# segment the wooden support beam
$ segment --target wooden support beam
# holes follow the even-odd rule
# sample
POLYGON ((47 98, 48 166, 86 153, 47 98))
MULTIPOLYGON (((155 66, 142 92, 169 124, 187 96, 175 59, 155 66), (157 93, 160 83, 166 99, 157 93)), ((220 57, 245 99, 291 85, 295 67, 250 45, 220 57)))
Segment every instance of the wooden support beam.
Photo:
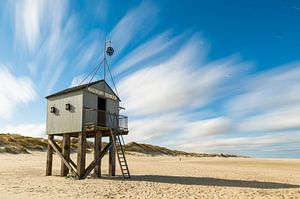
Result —
MULTIPOLYGON (((76 165, 70 157, 69 162, 71 166, 72 166, 74 171, 76 171, 77 166, 76 165)), ((52 139, 52 141, 56 146, 56 148, 60 151, 58 152, 62 153, 62 149, 54 142, 54 139, 52 139)), ((49 144, 52 150, 53 150, 53 149, 50 144, 49 144)), ((53 151, 52 152, 53 154, 53 151)))
MULTIPOLYGON (((65 158, 68 163, 70 162, 70 134, 65 133, 64 135, 63 133, 62 149, 62 154, 65 158)), ((69 171, 68 167, 65 164, 63 160, 61 160, 61 176, 67 176, 67 175, 69 171)))
MULTIPOLYGON (((109 154, 109 176, 115 176, 116 166, 115 148, 114 146, 110 149, 109 154)), ((112 136, 114 135, 111 135, 109 139, 110 143, 112 143, 112 145, 116 144, 113 142, 112 136)))
POLYGON ((56 144, 54 140, 49 139, 48 141, 49 143, 55 151, 57 154, 61 159, 67 167, 77 178, 79 177, 74 168, 72 168, 72 167, 62 154, 61 151, 61 150, 57 144, 56 144))
POLYGON ((74 169, 77 169, 77 167, 75 163, 73 162, 71 158, 69 160, 70 165, 72 165, 74 169))
POLYGON ((112 143, 108 143, 105 147, 101 152, 99 156, 98 156, 96 160, 93 160, 87 168, 86 167, 85 173, 82 177, 82 179, 86 178, 94 168, 96 164, 98 164, 107 152, 113 147, 112 143))
MULTIPOLYGON (((47 151, 47 155, 46 170, 46 176, 48 176, 52 175, 52 171, 53 157, 53 149, 50 144, 49 142, 48 144, 47 151)), ((48 140, 54 140, 54 135, 48 135, 48 140)))
MULTIPOLYGON (((94 160, 96 163, 97 158, 100 156, 101 151, 102 137, 102 133, 100 132, 96 132, 95 136, 94 147, 94 160)), ((97 164, 95 164, 94 173, 96 177, 101 177, 101 158, 100 161, 97 162, 97 164)))
POLYGON ((77 171, 79 178, 80 179, 81 179, 85 172, 85 168, 86 154, 86 132, 84 131, 82 132, 80 132, 78 136, 78 143, 77 166, 77 171))

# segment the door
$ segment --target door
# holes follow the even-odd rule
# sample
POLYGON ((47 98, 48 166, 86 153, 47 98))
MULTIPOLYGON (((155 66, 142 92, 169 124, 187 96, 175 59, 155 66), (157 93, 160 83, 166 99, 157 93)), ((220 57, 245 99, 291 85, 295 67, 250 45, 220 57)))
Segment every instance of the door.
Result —
POLYGON ((106 99, 99 97, 98 98, 98 108, 97 121, 98 125, 105 126, 106 126, 106 99))

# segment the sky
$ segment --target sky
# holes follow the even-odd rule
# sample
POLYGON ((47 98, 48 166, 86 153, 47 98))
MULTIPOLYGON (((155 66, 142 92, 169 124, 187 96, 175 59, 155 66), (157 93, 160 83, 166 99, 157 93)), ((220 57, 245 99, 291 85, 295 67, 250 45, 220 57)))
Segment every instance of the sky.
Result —
MULTIPOLYGON (((16 133, 38 137, 45 137, 46 103, 45 96, 55 92, 78 84, 103 58, 103 47, 105 39, 110 40, 115 53, 108 61, 114 77, 121 100, 121 106, 127 109, 120 114, 129 115, 129 135, 125 137, 126 141, 134 141, 153 144, 186 151, 214 153, 230 153, 256 157, 269 157, 300 158, 300 25, 300 2, 287 0, 261 1, 216 0, 208 1, 182 1, 164 0, 160 1, 114 0, 67 1, 61 0, 21 0, 17 1, 0 1, 0 133, 16 133)), ((101 70, 95 79, 101 78, 101 70)))

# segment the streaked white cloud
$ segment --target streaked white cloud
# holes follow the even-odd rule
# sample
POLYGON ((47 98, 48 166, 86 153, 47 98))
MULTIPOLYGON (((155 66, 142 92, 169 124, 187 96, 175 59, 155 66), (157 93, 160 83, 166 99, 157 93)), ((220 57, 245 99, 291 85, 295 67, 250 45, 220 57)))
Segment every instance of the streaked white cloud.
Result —
POLYGON ((292 132, 289 131, 285 132, 277 133, 275 134, 271 133, 254 136, 241 134, 235 135, 230 137, 225 135, 221 136, 215 136, 209 137, 201 136, 190 139, 179 137, 175 139, 169 139, 162 143, 162 145, 169 147, 177 146, 178 149, 183 150, 196 152, 217 153, 227 153, 234 154, 255 156, 258 154, 265 157, 279 157, 287 152, 295 155, 299 152, 300 148, 299 144, 300 139, 300 135, 299 131, 292 132))
POLYGON ((47 4, 47 16, 45 12, 42 31, 44 33, 44 37, 42 39, 42 43, 39 47, 36 56, 34 60, 42 68, 38 68, 43 71, 42 72, 39 77, 39 87, 43 87, 46 95, 50 93, 55 85, 61 80, 61 76, 66 68, 73 66, 69 63, 73 60, 68 60, 68 55, 75 47, 73 46, 77 44, 79 35, 76 32, 76 18, 68 13, 68 5, 63 1, 58 1, 47 4))
POLYGON ((86 78, 86 75, 80 75, 75 77, 72 79, 72 81, 70 87, 78 86, 80 83, 84 84, 89 82, 90 79, 86 78))
POLYGON ((218 152, 223 151, 221 152, 236 153, 241 154, 250 153, 254 154, 273 148, 275 148, 272 150, 267 151, 270 153, 274 152, 274 149, 276 154, 276 148, 281 147, 281 150, 286 150, 291 149, 295 151, 300 150, 298 143, 300 142, 300 132, 285 132, 280 134, 272 134, 257 136, 236 136, 232 138, 225 137, 217 138, 206 139, 202 137, 192 140, 171 141, 166 145, 175 145, 179 146, 183 149, 192 151, 211 152, 218 152))
POLYGON ((36 64, 34 63, 29 63, 27 66, 32 76, 36 76, 37 70, 38 69, 36 64))
POLYGON ((118 74, 132 67, 136 64, 146 59, 148 59, 155 55, 156 55, 167 49, 178 42, 184 35, 180 35, 174 38, 170 38, 170 32, 165 32, 161 34, 156 36, 152 39, 142 44, 128 54, 116 64, 116 67, 114 71, 114 74, 118 74))
POLYGON ((133 133, 129 136, 129 140, 133 141, 137 141, 137 140, 141 141, 154 139, 162 137, 168 134, 176 131, 180 126, 184 125, 184 118, 176 113, 168 113, 170 114, 159 115, 155 117, 143 118, 135 119, 130 121, 129 125, 130 131, 133 133))
POLYGON ((158 7, 153 4, 152 2, 148 1, 142 1, 139 6, 129 11, 118 23, 109 34, 109 37, 112 41, 112 43, 117 52, 120 53, 128 44, 130 42, 141 38, 140 35, 145 35, 149 31, 156 25, 158 20, 157 17, 158 11, 158 7))
POLYGON ((0 86, 0 117, 4 119, 10 119, 12 116, 17 106, 23 104, 28 104, 29 102, 33 102, 36 99, 37 95, 35 90, 34 85, 30 78, 26 77, 18 77, 13 74, 8 68, 2 65, 0 65, 0 77, 1 81, 0 86))
POLYGON ((200 120, 194 122, 190 122, 186 121, 182 134, 184 134, 184 137, 188 138, 192 138, 206 136, 223 135, 227 133, 232 129, 232 125, 230 120, 228 118, 222 117, 217 117, 219 118, 215 118, 200 120))
MULTIPOLYGON (((127 108, 127 113, 133 118, 130 122, 131 140, 151 141, 159 139, 164 140, 171 135, 178 140, 164 143, 169 147, 177 146, 187 150, 206 152, 223 152, 234 153, 238 150, 246 153, 252 150, 258 152, 262 150, 271 153, 280 147, 284 150, 288 150, 288 144, 293 145, 293 150, 297 150, 292 139, 284 138, 284 131, 289 130, 288 134, 299 139, 299 133, 290 130, 299 129, 299 96, 296 92, 300 87, 298 62, 285 66, 281 66, 276 69, 250 75, 245 74, 245 68, 249 67, 249 63, 243 63, 232 57, 206 63, 207 46, 199 36, 194 36, 172 56, 166 58, 163 63, 151 65, 138 69, 139 61, 146 59, 153 54, 141 54, 135 63, 134 53, 120 61, 119 69, 115 70, 121 72, 129 68, 133 65, 137 65, 135 72, 122 79, 118 85, 121 95, 123 106, 127 108), (191 113, 196 109, 206 107, 220 98, 225 98, 228 102, 221 106, 216 116, 204 118, 201 112, 191 113), (245 132, 256 132, 252 137, 247 137, 245 132), (234 138, 227 138, 234 135, 234 138)), ((154 47, 146 42, 136 49, 146 49, 153 52, 154 47)), ((156 58, 151 59, 155 62, 156 58)))
POLYGON ((237 126, 237 130, 244 131, 262 132, 267 131, 277 131, 299 129, 300 117, 299 118, 300 110, 300 87, 300 83, 299 79, 300 75, 300 63, 296 62, 288 65, 282 66, 254 75, 251 77, 244 80, 241 89, 242 93, 236 96, 233 96, 229 102, 225 106, 228 113, 234 118, 238 118, 237 126))
POLYGON ((22 134, 27 136, 38 137, 44 137, 46 136, 45 131, 46 131, 46 127, 45 123, 39 123, 29 124, 25 123, 27 124, 9 124, 3 127, 0 127, 1 134, 2 133, 11 133, 22 134))
POLYGON ((275 107, 273 111, 269 111, 266 113, 260 114, 255 116, 251 116, 246 118, 240 122, 236 124, 237 128, 236 130, 238 131, 245 132, 258 132, 273 131, 271 132, 290 130, 296 129, 300 129, 300 106, 289 106, 291 107, 286 107, 280 110, 279 108, 279 110, 275 107))
POLYGON ((247 78, 245 78, 240 86, 241 94, 232 98, 226 106, 226 108, 229 112, 238 116, 243 116, 260 112, 271 111, 277 109, 281 109, 287 106, 291 106, 300 107, 300 92, 296 92, 300 89, 300 83, 299 79, 300 75, 300 62, 296 62, 288 65, 278 67, 261 73, 255 74, 247 78))
POLYGON ((141 115, 164 112, 182 108, 196 108, 209 104, 224 88, 228 78, 228 74, 234 74, 237 68, 243 66, 243 63, 238 63, 234 60, 230 58, 217 61, 207 64, 201 64, 203 61, 199 58, 202 53, 206 53, 202 40, 196 36, 194 36, 174 55, 161 64, 156 65, 143 68, 121 80, 118 87, 123 101, 130 112, 141 115))
POLYGON ((26 1, 16 1, 15 4, 15 38, 18 42, 24 43, 27 48, 28 49, 32 52, 34 52, 38 44, 40 38, 41 30, 41 19, 44 11, 45 1, 35 0, 28 0, 26 1))
POLYGON ((205 63, 207 52, 207 45, 199 35, 195 35, 187 40, 183 46, 178 48, 177 53, 165 58, 165 62, 155 65, 151 65, 142 68, 124 78, 119 82, 118 86, 122 100, 122 106, 126 107, 128 114, 134 118, 130 120, 130 140, 136 140, 149 141, 165 136, 174 135, 179 132, 183 135, 184 139, 188 139, 199 136, 209 136, 223 134, 231 130, 231 120, 225 117, 219 117, 207 119, 201 119, 194 113, 192 113, 194 109, 204 107, 211 103, 219 97, 228 95, 228 90, 227 86, 232 87, 228 83, 236 78, 235 74, 240 70, 239 67, 244 67, 248 63, 240 63, 236 59, 231 57, 209 63, 205 63), (194 118, 191 118, 193 114, 194 118))
POLYGON ((100 30, 96 30, 84 36, 81 40, 77 41, 75 47, 77 52, 79 56, 74 57, 73 61, 74 68, 76 72, 81 71, 87 68, 90 68, 90 70, 103 58, 103 46, 104 38, 103 34, 100 30), (88 65, 91 64, 93 65, 88 65))
POLYGON ((98 43, 93 43, 88 46, 86 44, 83 48, 82 54, 81 54, 79 62, 77 63, 77 67, 83 68, 84 67, 88 67, 88 63, 92 60, 100 60, 100 58, 97 59, 97 57, 100 57, 100 54, 97 55, 96 53, 99 51, 100 45, 96 44, 98 43))

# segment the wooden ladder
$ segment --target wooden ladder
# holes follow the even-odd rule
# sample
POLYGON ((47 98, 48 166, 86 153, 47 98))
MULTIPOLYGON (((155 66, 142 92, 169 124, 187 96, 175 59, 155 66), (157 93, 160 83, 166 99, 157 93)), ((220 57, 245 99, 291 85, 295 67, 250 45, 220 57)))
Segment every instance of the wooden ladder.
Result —
POLYGON ((123 178, 131 178, 130 173, 129 171, 127 162, 125 156, 125 145, 124 141, 123 136, 115 133, 111 130, 112 141, 114 142, 114 148, 116 152, 118 159, 119 163, 123 178))

